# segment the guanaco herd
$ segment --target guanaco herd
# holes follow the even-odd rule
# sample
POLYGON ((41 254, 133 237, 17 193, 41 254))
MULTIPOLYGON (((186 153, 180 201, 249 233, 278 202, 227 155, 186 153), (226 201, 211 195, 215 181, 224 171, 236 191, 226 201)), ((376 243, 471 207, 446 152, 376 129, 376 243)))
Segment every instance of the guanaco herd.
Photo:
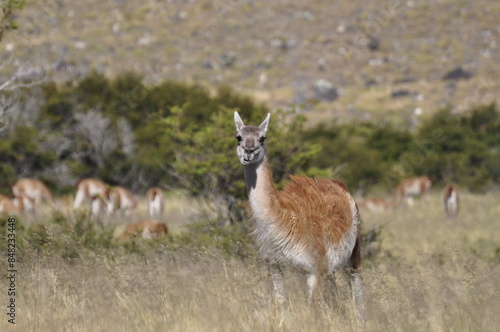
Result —
MULTIPOLYGON (((138 199, 127 189, 120 186, 110 187, 99 179, 89 178, 78 182, 76 186, 76 193, 73 205, 73 211, 81 208, 85 205, 89 208, 91 217, 99 223, 104 215, 111 215, 118 214, 126 217, 138 206, 138 199)), ((42 202, 46 202, 53 209, 62 210, 71 213, 70 202, 66 199, 63 203, 57 202, 51 192, 44 183, 37 179, 22 178, 11 186, 12 198, 0 194, 0 213, 15 214, 36 214, 42 202)), ((164 200, 163 190, 157 187, 151 187, 146 194, 146 200, 147 208, 150 219, 127 225, 116 235, 118 242, 126 241, 136 234, 140 234, 145 239, 157 238, 168 235, 167 225, 156 220, 162 217, 164 200)))
MULTIPOLYGON (((386 200, 379 198, 365 198, 359 201, 359 205, 364 208, 370 211, 375 212, 387 211, 393 209, 404 206, 413 207, 415 197, 420 197, 425 204, 429 202, 429 193, 432 183, 431 178, 423 176, 425 177, 414 177, 408 178, 400 182, 396 187, 394 191, 393 201, 386 200)), ((458 215, 459 195, 459 190, 457 186, 453 184, 447 184, 442 191, 442 202, 446 216, 450 218, 454 218, 458 215)))
MULTIPOLYGON (((287 265, 307 272, 308 299, 311 304, 322 297, 322 288, 326 281, 335 290, 335 273, 345 270, 350 277, 352 295, 359 317, 364 320, 363 284, 361 274, 360 216, 357 204, 343 183, 335 180, 317 179, 301 176, 291 176, 291 182, 279 191, 275 186, 266 153, 265 142, 271 114, 258 126, 246 126, 236 111, 233 119, 236 125, 237 155, 243 168, 250 208, 255 227, 254 233, 261 255, 268 265, 277 302, 282 305, 285 301, 284 290, 284 272, 287 265)), ((84 179, 77 183, 73 209, 79 209, 85 204, 90 208, 91 214, 96 219, 106 213, 128 215, 138 204, 137 198, 124 187, 110 187, 98 179, 84 179)), ((0 195, 0 212, 15 213, 34 213, 38 205, 44 200, 56 209, 57 203, 49 190, 41 181, 34 179, 21 179, 12 186, 13 199, 0 195)), ((415 197, 420 196, 425 203, 429 200, 428 193, 432 183, 428 177, 407 178, 396 186, 392 202, 376 198, 365 198, 359 205, 371 211, 384 211, 404 205, 413 206, 415 197)), ((167 226, 152 219, 128 225, 118 236, 118 241, 124 241, 139 232, 144 239, 167 235, 167 226)), ((159 218, 163 211, 164 194, 160 188, 153 187, 146 194, 147 207, 150 218, 159 218)), ((443 203, 447 216, 455 217, 458 211, 459 193, 457 186, 447 185, 443 192, 443 203)))

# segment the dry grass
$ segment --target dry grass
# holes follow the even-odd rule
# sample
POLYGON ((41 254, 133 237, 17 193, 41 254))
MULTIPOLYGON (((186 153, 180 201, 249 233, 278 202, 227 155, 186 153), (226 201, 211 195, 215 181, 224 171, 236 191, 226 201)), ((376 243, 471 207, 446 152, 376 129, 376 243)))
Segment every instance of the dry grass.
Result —
MULTIPOLYGON (((344 278, 339 278, 338 304, 325 304, 318 308, 310 308, 306 303, 304 276, 298 273, 288 273, 288 302, 283 313, 273 305, 265 268, 261 262, 253 259, 241 260, 224 256, 215 250, 193 249, 170 250, 159 242, 145 254, 125 254, 116 248, 101 252, 83 251, 80 259, 65 259, 47 252, 40 254, 28 248, 19 265, 16 327, 8 326, 5 317, 0 324, 3 331, 210 331, 360 331, 354 316, 344 278)), ((494 331, 500 324, 497 312, 500 305, 500 245, 498 193, 483 196, 469 195, 463 197, 461 215, 455 220, 446 220, 437 194, 432 195, 432 202, 423 209, 420 201, 413 210, 400 210, 376 214, 363 212, 364 229, 385 223, 380 244, 381 252, 374 260, 364 262, 364 276, 369 314, 365 330, 370 331, 494 331)), ((0 289, 6 290, 6 278, 1 278, 0 289)))

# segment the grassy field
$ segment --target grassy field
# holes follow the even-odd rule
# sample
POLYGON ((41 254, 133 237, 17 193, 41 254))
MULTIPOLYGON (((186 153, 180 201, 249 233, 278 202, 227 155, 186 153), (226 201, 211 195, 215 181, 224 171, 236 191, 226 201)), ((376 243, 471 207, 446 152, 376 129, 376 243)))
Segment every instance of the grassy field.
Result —
MULTIPOLYGON (((294 271, 287 273, 288 300, 284 312, 275 307, 272 300, 265 266, 252 252, 244 260, 216 248, 199 246, 172 246, 172 238, 149 244, 138 240, 136 244, 140 250, 130 250, 131 246, 88 249, 70 241, 66 245, 81 249, 77 258, 63 258, 56 245, 47 245, 37 250, 20 236, 17 241, 25 241, 18 263, 16 326, 9 325, 3 313, 0 330, 9 331, 353 331, 362 330, 354 317, 344 278, 338 277, 339 290, 336 304, 326 303, 318 307, 309 307, 306 301, 305 277, 294 271)), ((437 193, 431 194, 432 202, 426 206, 418 200, 414 209, 404 209, 376 214, 362 211, 365 232, 374 227, 382 227, 378 241, 372 244, 377 254, 364 262, 363 274, 368 315, 365 331, 495 331, 500 325, 498 310, 500 306, 500 227, 498 222, 500 193, 484 195, 463 194, 459 218, 452 220, 445 219, 437 193)), ((168 197, 166 219, 175 237, 181 235, 193 204, 180 197, 168 197)), ((3 277, 0 281, 2 305, 5 312, 7 280, 3 277)), ((2 246, 2 264, 7 260, 2 246)), ((42 221, 34 220, 33 225, 42 221)))

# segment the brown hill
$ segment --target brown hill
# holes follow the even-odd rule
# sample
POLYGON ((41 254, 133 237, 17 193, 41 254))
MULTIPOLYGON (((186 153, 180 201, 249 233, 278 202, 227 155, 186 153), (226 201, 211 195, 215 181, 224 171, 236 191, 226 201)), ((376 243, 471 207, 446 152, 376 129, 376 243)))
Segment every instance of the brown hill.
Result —
POLYGON ((228 0, 145 1, 103 0, 80 1, 58 0, 28 1, 17 20, 21 29, 6 35, 0 46, 5 60, 10 52, 18 63, 26 63, 43 68, 56 80, 65 81, 80 77, 94 69, 112 76, 129 69, 144 74, 145 82, 155 82, 168 78, 200 83, 205 85, 228 84, 274 106, 295 106, 308 111, 311 121, 321 121, 332 117, 416 121, 418 116, 450 104, 460 110, 476 104, 498 101, 500 89, 497 81, 500 75, 498 44, 500 32, 500 3, 494 0, 474 1, 435 0, 423 1, 382 0, 370 1, 272 1, 228 0))

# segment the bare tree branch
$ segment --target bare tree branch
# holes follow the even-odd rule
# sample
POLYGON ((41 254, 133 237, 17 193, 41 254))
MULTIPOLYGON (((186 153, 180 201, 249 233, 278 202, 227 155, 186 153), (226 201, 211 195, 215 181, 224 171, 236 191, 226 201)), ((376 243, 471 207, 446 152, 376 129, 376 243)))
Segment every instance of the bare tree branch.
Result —
POLYGON ((92 151, 89 151, 89 157, 95 161, 99 167, 103 165, 106 158, 113 150, 117 148, 117 141, 116 132, 112 129, 111 120, 103 115, 98 109, 92 109, 85 113, 76 113, 74 116, 77 122, 75 129, 82 137, 90 143, 92 151))
MULTIPOLYGON (((34 86, 39 85, 43 83, 48 80, 47 74, 44 70, 39 67, 35 67, 28 64, 24 64, 19 66, 13 75, 0 85, 0 91, 11 91, 15 90, 19 88, 30 88, 34 86)), ((5 67, 10 63, 12 63, 12 56, 8 60, 3 62, 0 66, 0 70, 5 67)))
POLYGON ((16 92, 8 94, 0 94, 0 133, 9 135, 9 130, 13 130, 20 125, 32 127, 36 124, 43 99, 40 89, 36 88, 34 89, 30 89, 27 93, 23 93, 23 98, 21 98, 20 93, 16 92))

